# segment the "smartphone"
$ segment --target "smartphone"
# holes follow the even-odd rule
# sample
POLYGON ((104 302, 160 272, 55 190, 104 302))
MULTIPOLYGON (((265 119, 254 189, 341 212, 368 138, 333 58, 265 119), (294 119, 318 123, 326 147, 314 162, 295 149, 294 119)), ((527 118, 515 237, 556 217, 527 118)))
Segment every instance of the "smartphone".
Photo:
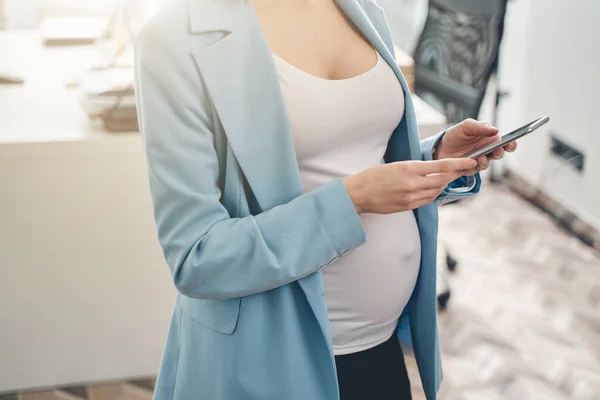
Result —
POLYGON ((549 116, 544 116, 533 121, 511 132, 506 134, 501 137, 500 141, 496 142, 477 150, 470 154, 465 157, 468 158, 476 159, 484 155, 487 155, 491 153, 495 150, 504 146, 513 141, 525 136, 530 133, 534 131, 545 124, 549 121, 549 116))

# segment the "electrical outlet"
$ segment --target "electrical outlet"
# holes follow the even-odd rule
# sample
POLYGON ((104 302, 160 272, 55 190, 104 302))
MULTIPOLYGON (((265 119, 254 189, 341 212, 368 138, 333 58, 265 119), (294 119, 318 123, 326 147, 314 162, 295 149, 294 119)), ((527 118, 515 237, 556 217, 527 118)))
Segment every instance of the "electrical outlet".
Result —
POLYGON ((581 173, 584 169, 584 165, 585 157, 582 151, 576 149, 558 137, 555 133, 551 133, 550 137, 551 139, 551 144, 550 149, 551 153, 557 157, 562 159, 566 162, 572 167, 576 170, 581 173))

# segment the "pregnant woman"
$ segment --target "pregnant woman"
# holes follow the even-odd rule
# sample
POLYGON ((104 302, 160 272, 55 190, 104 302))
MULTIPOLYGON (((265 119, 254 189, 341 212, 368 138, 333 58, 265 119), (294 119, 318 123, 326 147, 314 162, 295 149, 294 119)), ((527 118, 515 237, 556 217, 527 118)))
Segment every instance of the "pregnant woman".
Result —
POLYGON ((460 158, 473 150, 498 140, 497 129, 471 119, 420 143, 410 93, 394 59, 393 45, 382 9, 371 0, 174 0, 152 19, 136 39, 136 96, 159 240, 178 292, 155 391, 155 399, 202 400, 292 400, 411 399, 400 339, 414 351, 427 400, 435 399, 441 376, 436 316, 435 267, 437 224, 436 200, 443 202, 478 192, 480 181, 477 172, 488 167, 491 158, 502 158, 504 148, 476 161, 460 158))

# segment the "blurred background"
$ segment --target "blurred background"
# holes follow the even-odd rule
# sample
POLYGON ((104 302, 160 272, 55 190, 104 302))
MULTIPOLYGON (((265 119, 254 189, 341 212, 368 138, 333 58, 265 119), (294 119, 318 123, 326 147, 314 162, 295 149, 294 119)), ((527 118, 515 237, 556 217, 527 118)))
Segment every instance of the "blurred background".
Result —
MULTIPOLYGON (((507 132, 541 115, 549 115, 552 122, 520 141, 519 150, 485 172, 485 186, 480 195, 440 208, 440 252, 438 256, 438 293, 445 378, 440 399, 600 399, 600 155, 600 136, 596 131, 600 97, 600 1, 591 0, 378 0, 386 13, 397 48, 397 60, 412 88, 422 138, 428 137, 467 117, 485 119, 507 132)), ((132 43, 139 27, 166 2, 161 0, 0 0, 0 400, 107 399, 151 399, 175 291, 156 239, 140 136, 137 132, 132 74, 132 43)), ((416 399, 423 399, 414 362, 408 359, 416 399)))

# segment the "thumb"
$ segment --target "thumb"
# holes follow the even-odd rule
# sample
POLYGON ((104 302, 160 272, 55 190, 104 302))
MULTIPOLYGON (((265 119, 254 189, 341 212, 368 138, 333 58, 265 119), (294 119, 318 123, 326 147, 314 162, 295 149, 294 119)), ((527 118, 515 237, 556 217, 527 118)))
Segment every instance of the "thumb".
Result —
POLYGON ((472 119, 466 119, 458 125, 462 132, 467 136, 480 136, 490 137, 498 134, 499 130, 495 127, 485 122, 472 119))

